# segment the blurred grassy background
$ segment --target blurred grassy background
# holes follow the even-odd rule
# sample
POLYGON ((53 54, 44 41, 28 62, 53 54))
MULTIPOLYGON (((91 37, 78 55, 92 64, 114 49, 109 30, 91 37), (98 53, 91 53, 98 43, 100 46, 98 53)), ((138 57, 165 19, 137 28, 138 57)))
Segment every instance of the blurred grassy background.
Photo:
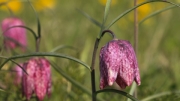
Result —
MULTIPOLYGON (((137 56, 140 70, 142 84, 138 87, 138 91, 137 95, 140 100, 154 94, 156 94, 167 91, 178 91, 180 87, 180 49, 179 45, 180 41, 180 34, 179 36, 180 28, 180 17, 179 8, 174 8, 151 18, 139 25, 139 40, 137 56)), ((102 22, 103 18, 105 0, 81 0, 75 1, 71 0, 46 0, 50 2, 45 3, 41 0, 30 0, 39 6, 39 8, 35 6, 37 10, 41 22, 42 36, 40 48, 40 52, 49 52, 59 45, 66 45, 74 47, 74 49, 67 48, 63 48, 55 52, 73 56, 81 60, 90 65, 95 38, 100 33, 100 28, 92 23, 77 10, 77 8, 87 13, 99 22, 102 22), (42 6, 52 4, 51 6, 42 6)), ((52 68, 52 80, 53 78, 52 94, 50 98, 45 98, 45 101, 91 101, 91 97, 75 86, 52 68)), ((65 59, 53 58, 47 58, 56 63, 65 73, 80 83, 91 91, 90 72, 82 66, 74 62, 65 59)), ((0 86, 11 93, 0 92, 0 101, 19 101, 21 97, 20 87, 18 88, 14 85, 12 77, 15 73, 3 71, 6 70, 11 70, 14 65, 10 61, 0 72, 0 86)), ((133 34, 134 30, 133 23, 133 12, 131 12, 116 23, 110 28, 116 35, 119 39, 128 40, 133 44, 134 35, 133 34)), ((36 31, 36 26, 37 26, 35 14, 27 2, 19 2, 21 6, 17 7, 14 15, 24 20, 27 26, 36 31)), ((108 24, 121 13, 128 9, 133 7, 133 1, 113 0, 106 24, 108 24)), ((139 21, 141 20, 153 12, 164 8, 170 6, 169 4, 161 3, 152 3, 143 6, 138 9, 139 21)), ((97 95, 107 101, 123 101, 127 99, 119 94, 110 93, 105 93, 97 95)), ((180 100, 180 94, 174 94, 168 96, 160 97, 152 101, 176 101, 180 100)), ((32 35, 28 32, 28 47, 31 51, 35 51, 35 43, 32 35)), ((0 18, 1 22, 5 18, 10 16, 9 12, 7 12, 6 8, 0 7, 0 18)), ((97 55, 96 68, 96 88, 99 89, 99 60, 97 55)), ((105 34, 100 44, 99 49, 109 41, 112 38, 105 34)), ((11 54, 5 51, 1 51, 1 56, 11 56, 11 54)), ((115 83, 114 86, 107 88, 111 88, 120 89, 115 83)), ((27 58, 23 59, 17 59, 18 62, 24 62, 27 58)), ((128 87, 123 91, 129 92, 130 87, 128 87)), ((17 54, 21 54, 20 50, 16 50, 17 54)), ((3 39, 1 35, 0 39, 2 44, 3 39)), ((146 0, 139 0, 139 3, 144 1, 146 0)), ((178 0, 174 0, 174 2, 178 3, 178 0)), ((35 101, 35 99, 31 100, 35 101)))

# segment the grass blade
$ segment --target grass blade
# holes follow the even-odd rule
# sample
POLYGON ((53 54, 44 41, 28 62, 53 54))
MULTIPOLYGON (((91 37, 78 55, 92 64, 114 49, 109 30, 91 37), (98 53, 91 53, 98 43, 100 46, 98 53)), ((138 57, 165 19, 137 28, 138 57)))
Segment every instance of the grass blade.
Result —
POLYGON ((141 100, 142 101, 151 101, 156 98, 158 98, 164 96, 175 94, 179 94, 180 92, 180 91, 166 91, 168 92, 164 92, 152 95, 141 100))
POLYGON ((89 15, 83 11, 79 9, 76 9, 87 18, 94 24, 99 27, 101 27, 101 23, 96 20, 89 15))
POLYGON ((163 12, 177 7, 176 5, 172 5, 172 6, 167 7, 161 10, 157 10, 159 11, 154 12, 143 19, 139 22, 139 26, 141 24, 148 19, 154 16, 163 12))
POLYGON ((102 90, 96 91, 96 95, 100 93, 108 92, 112 92, 120 94, 127 97, 132 100, 135 101, 141 101, 137 99, 131 95, 123 91, 118 90, 114 89, 104 89, 102 90))
POLYGON ((19 55, 17 55, 7 58, 0 66, 0 70, 8 61, 20 58, 30 57, 37 56, 48 56, 61 58, 65 58, 76 62, 82 65, 88 69, 91 70, 90 67, 90 66, 78 59, 67 55, 54 53, 48 52, 36 52, 32 53, 19 55))
POLYGON ((75 48, 71 46, 64 45, 60 45, 56 47, 49 52, 55 52, 63 48, 68 48, 76 50, 75 49, 75 48))
POLYGON ((111 1, 112 0, 107 0, 105 8, 103 22, 102 23, 100 32, 98 38, 97 36, 98 39, 102 37, 102 32, 104 29, 104 25, 107 19, 108 14, 110 9, 111 1))
POLYGON ((143 5, 154 2, 163 2, 168 3, 174 5, 178 7, 180 7, 180 6, 174 3, 170 2, 166 0, 149 0, 151 1, 147 1, 140 4, 128 10, 121 14, 110 23, 106 28, 107 29, 108 29, 116 22, 121 18, 125 16, 127 14, 137 8, 143 5))

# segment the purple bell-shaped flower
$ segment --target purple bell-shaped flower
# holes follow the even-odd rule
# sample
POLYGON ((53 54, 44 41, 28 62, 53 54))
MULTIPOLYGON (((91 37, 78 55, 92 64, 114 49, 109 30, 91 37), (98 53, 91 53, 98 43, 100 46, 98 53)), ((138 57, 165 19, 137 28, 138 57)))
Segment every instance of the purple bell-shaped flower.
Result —
POLYGON ((107 85, 111 86, 115 81, 123 90, 126 86, 130 86, 134 80, 138 84, 136 85, 140 85, 141 81, 140 82, 140 77, 138 65, 136 57, 136 55, 132 46, 128 41, 115 39, 106 44, 105 46, 101 48, 100 53, 100 89, 102 89, 106 87, 107 85))
POLYGON ((29 62, 24 63, 23 67, 26 71, 29 74, 23 73, 22 82, 23 90, 23 94, 27 99, 28 100, 30 99, 33 93, 35 93, 39 100, 40 101, 42 101, 47 93, 48 96, 50 96, 51 90, 52 81, 51 80, 51 74, 50 65, 49 61, 44 58, 33 58, 28 61, 29 62))
POLYGON ((10 18, 6 18, 2 21, 1 26, 2 30, 4 33, 3 32, 4 39, 4 43, 5 47, 9 49, 13 49, 17 47, 17 46, 21 46, 21 48, 24 52, 26 46, 27 46, 26 30, 27 29, 25 29, 21 27, 16 27, 12 28, 10 27, 17 26, 24 26, 24 22, 20 19, 15 17, 8 17, 10 18), (9 29, 10 28, 12 29, 9 29))

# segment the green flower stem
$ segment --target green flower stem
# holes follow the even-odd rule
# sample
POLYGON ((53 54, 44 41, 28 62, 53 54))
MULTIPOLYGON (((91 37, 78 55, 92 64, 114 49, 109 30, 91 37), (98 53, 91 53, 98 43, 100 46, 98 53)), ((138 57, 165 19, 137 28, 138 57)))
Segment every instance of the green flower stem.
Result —
POLYGON ((95 65, 96 55, 98 47, 100 40, 106 32, 109 32, 112 36, 114 40, 115 36, 113 32, 109 30, 104 30, 101 34, 100 38, 97 38, 95 42, 93 53, 92 59, 91 70, 91 78, 92 92, 92 101, 96 101, 96 97, 95 93, 96 91, 95 78, 95 66, 94 68, 95 65))
POLYGON ((37 52, 28 54, 17 55, 7 58, 0 66, 0 70, 8 61, 20 58, 30 57, 39 56, 48 56, 61 58, 65 58, 76 62, 84 66, 88 69, 90 70, 90 67, 85 63, 76 58, 66 55, 62 54, 59 54, 47 52, 37 52))
POLYGON ((41 33, 41 26, 39 18, 37 13, 35 9, 29 0, 28 1, 28 2, 33 10, 35 14, 37 21, 37 31, 38 35, 36 41, 36 52, 40 51, 39 50, 40 45, 41 33))
POLYGON ((145 4, 147 4, 153 2, 163 2, 168 3, 174 5, 178 7, 180 7, 180 6, 176 4, 166 0, 151 0, 144 2, 128 10, 121 14, 110 23, 106 28, 107 29, 108 29, 116 22, 121 18, 123 17, 130 12, 139 7, 145 4))
POLYGON ((91 71, 91 78, 92 92, 92 101, 96 101, 96 97, 95 93, 96 91, 95 78, 95 66, 94 68, 95 65, 96 55, 99 43, 100 39, 97 38, 94 46, 93 54, 92 58, 91 71))
POLYGON ((100 93, 109 92, 119 93, 120 94, 129 98, 134 101, 141 101, 137 99, 131 95, 123 91, 118 90, 114 89, 104 89, 102 90, 96 91, 95 95, 96 93, 96 95, 100 93))

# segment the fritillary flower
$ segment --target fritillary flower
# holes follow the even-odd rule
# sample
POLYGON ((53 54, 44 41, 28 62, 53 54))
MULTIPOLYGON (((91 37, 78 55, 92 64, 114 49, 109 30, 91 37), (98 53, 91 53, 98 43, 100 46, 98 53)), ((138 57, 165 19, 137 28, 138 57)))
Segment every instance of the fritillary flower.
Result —
POLYGON ((48 60, 44 58, 33 58, 28 61, 29 62, 24 63, 23 67, 26 71, 29 74, 23 73, 22 82, 23 89, 23 93, 24 95, 27 99, 28 100, 30 99, 33 93, 35 93, 39 100, 40 101, 42 101, 47 93, 48 96, 50 96, 51 92, 51 75, 50 64, 48 60))
POLYGON ((18 27, 11 28, 11 27, 16 26, 24 26, 24 22, 20 19, 15 17, 8 17, 10 18, 6 18, 2 21, 1 26, 2 30, 4 33, 3 32, 4 40, 4 44, 7 49, 13 49, 17 47, 17 46, 21 46, 22 50, 25 50, 25 48, 27 45, 26 30, 24 28, 18 27))
POLYGON ((120 40, 114 39, 106 44, 105 46, 101 48, 100 55, 100 89, 104 89, 107 85, 111 86, 115 82, 123 89, 127 87, 125 86, 130 86, 134 80, 139 86, 140 84, 140 77, 139 70, 135 53, 132 46, 129 42, 124 40, 120 40))

